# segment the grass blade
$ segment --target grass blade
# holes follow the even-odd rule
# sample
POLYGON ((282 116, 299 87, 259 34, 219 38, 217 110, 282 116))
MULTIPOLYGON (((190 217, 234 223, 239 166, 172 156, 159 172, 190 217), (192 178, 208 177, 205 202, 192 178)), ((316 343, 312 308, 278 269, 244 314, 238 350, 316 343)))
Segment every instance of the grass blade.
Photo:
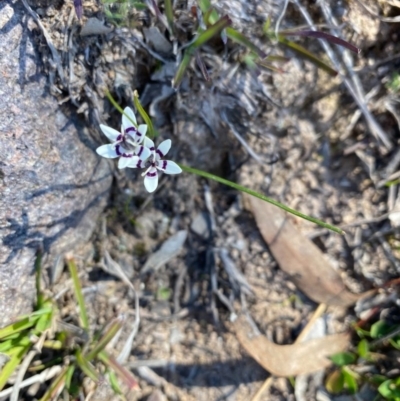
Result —
POLYGON ((75 295, 76 296, 79 308, 79 313, 82 326, 87 333, 89 329, 89 324, 84 298, 82 292, 80 281, 78 275, 77 268, 75 262, 72 258, 68 258, 67 263, 71 276, 73 283, 75 295))
POLYGON ((89 361, 96 357, 107 345, 115 336, 122 327, 123 325, 123 321, 121 318, 117 318, 110 324, 106 332, 102 337, 97 343, 93 349, 88 353, 86 357, 89 361))
POLYGON ((305 30, 303 31, 284 31, 279 32, 280 35, 285 36, 294 36, 311 37, 319 39, 323 39, 327 40, 327 41, 346 48, 351 51, 358 54, 361 53, 361 49, 344 40, 340 38, 324 32, 318 31, 305 30))
POLYGON ((148 127, 148 132, 147 136, 151 137, 149 138, 153 138, 158 135, 157 134, 155 129, 150 118, 142 106, 139 100, 139 96, 137 91, 135 89, 133 96, 133 98, 134 104, 137 110, 147 125, 148 127))
POLYGON ((132 373, 116 361, 113 357, 109 356, 106 352, 102 351, 99 355, 99 359, 109 368, 112 369, 125 384, 130 390, 138 389, 139 387, 138 383, 132 373))
POLYGON ((77 364, 84 374, 94 381, 94 382, 98 382, 99 380, 99 375, 86 357, 82 355, 81 351, 78 349, 75 354, 77 364))
POLYGON ((278 42, 283 45, 289 48, 301 56, 307 59, 320 68, 332 76, 337 76, 338 72, 317 57, 302 46, 294 42, 291 41, 280 35, 278 37, 278 42))
POLYGON ((232 40, 242 45, 259 55, 259 57, 264 58, 266 57, 266 53, 261 50, 260 48, 255 45, 245 36, 229 26, 226 30, 227 36, 232 40))
POLYGON ((17 347, 11 356, 10 360, 4 365, 0 373, 0 391, 2 390, 6 383, 17 367, 21 362, 24 356, 30 347, 32 345, 30 344, 26 345, 25 345, 17 347))
POLYGON ((173 13, 172 0, 164 0, 165 13, 166 17, 171 33, 175 32, 174 31, 174 18, 173 13))

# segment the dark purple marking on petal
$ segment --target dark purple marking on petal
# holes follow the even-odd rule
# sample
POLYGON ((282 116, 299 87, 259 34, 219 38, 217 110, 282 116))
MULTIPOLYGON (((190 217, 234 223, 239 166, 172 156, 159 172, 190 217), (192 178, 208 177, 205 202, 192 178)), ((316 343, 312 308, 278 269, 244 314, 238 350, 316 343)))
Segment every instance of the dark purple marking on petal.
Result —
POLYGON ((162 160, 162 164, 161 169, 164 170, 165 170, 167 165, 167 161, 166 160, 162 160))
POLYGON ((155 149, 155 147, 153 145, 150 149, 149 147, 150 151, 154 151, 155 149))
POLYGON ((132 132, 136 132, 136 128, 134 127, 127 127, 129 128, 125 129, 125 133, 128 133, 134 131, 132 132))
POLYGON ((163 158, 165 155, 158 149, 157 148, 156 153, 161 157, 159 158, 163 158))
POLYGON ((121 141, 123 138, 122 134, 120 134, 116 139, 116 141, 121 141))
POLYGON ((139 152, 136 154, 140 157, 143 152, 144 148, 143 146, 139 146, 139 152))
POLYGON ((137 163, 137 168, 143 168, 142 161, 143 160, 139 160, 137 163))
POLYGON ((130 158, 134 155, 131 154, 123 153, 121 153, 120 149, 120 145, 117 145, 115 148, 117 155, 121 157, 130 158))
POLYGON ((157 172, 152 172, 154 173, 151 172, 149 172, 145 175, 149 177, 153 177, 157 176, 157 172))

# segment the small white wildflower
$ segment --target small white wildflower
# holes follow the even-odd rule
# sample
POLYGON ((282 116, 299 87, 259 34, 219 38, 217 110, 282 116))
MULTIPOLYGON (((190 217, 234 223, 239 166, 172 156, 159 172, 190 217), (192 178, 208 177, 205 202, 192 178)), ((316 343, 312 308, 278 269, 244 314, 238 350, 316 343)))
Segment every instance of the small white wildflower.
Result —
POLYGON ((141 144, 144 140, 147 129, 147 125, 143 124, 136 127, 129 119, 133 120, 135 124, 137 124, 135 114, 131 108, 128 107, 124 109, 124 113, 122 117, 122 122, 121 133, 112 128, 101 124, 100 127, 102 131, 112 143, 98 147, 96 151, 99 155, 108 158, 115 158, 120 157, 118 164, 118 168, 125 168, 133 158, 137 157, 141 160, 146 160, 151 155, 151 151, 146 147, 141 144))
POLYGON ((153 141, 147 137, 144 140, 144 146, 150 149, 151 153, 148 159, 144 161, 137 156, 131 159, 127 166, 131 168, 146 168, 146 170, 141 176, 145 176, 144 183, 146 190, 151 193, 155 191, 158 185, 158 170, 162 171, 167 174, 178 174, 182 172, 182 170, 175 162, 168 160, 162 160, 171 148, 171 140, 164 140, 156 149, 153 141))

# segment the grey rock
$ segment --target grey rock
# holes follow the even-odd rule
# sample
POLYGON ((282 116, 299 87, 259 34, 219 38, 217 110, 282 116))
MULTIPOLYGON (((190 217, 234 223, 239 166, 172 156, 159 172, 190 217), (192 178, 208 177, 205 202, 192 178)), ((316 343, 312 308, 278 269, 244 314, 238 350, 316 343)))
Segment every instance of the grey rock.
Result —
POLYGON ((83 123, 65 106, 61 109, 56 100, 49 93, 46 76, 40 72, 41 59, 27 22, 29 18, 21 2, 16 0, 5 0, 0 3, 0 327, 16 318, 20 314, 29 312, 35 299, 34 280, 34 263, 37 250, 42 249, 45 255, 44 263, 50 264, 55 262, 57 256, 72 250, 89 239, 99 215, 105 206, 112 178, 111 165, 105 160, 100 159, 95 152, 96 143, 83 123))

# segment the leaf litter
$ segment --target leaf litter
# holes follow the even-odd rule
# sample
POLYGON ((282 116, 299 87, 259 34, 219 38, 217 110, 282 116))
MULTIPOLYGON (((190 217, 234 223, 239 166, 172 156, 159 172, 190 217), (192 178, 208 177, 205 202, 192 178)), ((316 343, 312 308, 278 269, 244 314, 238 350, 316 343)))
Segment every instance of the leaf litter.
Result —
POLYGON ((297 287, 315 302, 336 306, 347 307, 353 305, 357 300, 370 293, 354 294, 347 289, 339 275, 330 265, 317 246, 298 231, 284 212, 269 204, 253 197, 246 197, 251 205, 251 210, 261 234, 278 264, 283 271, 288 274, 297 287))
POLYGON ((237 336, 241 344, 250 355, 263 367, 269 372, 277 376, 288 377, 296 376, 302 374, 312 373, 327 367, 332 363, 329 357, 334 354, 345 350, 349 344, 350 335, 347 333, 334 334, 304 342, 287 345, 279 345, 272 342, 262 335, 254 335, 253 327, 249 323, 245 316, 240 316, 234 324, 237 336))

